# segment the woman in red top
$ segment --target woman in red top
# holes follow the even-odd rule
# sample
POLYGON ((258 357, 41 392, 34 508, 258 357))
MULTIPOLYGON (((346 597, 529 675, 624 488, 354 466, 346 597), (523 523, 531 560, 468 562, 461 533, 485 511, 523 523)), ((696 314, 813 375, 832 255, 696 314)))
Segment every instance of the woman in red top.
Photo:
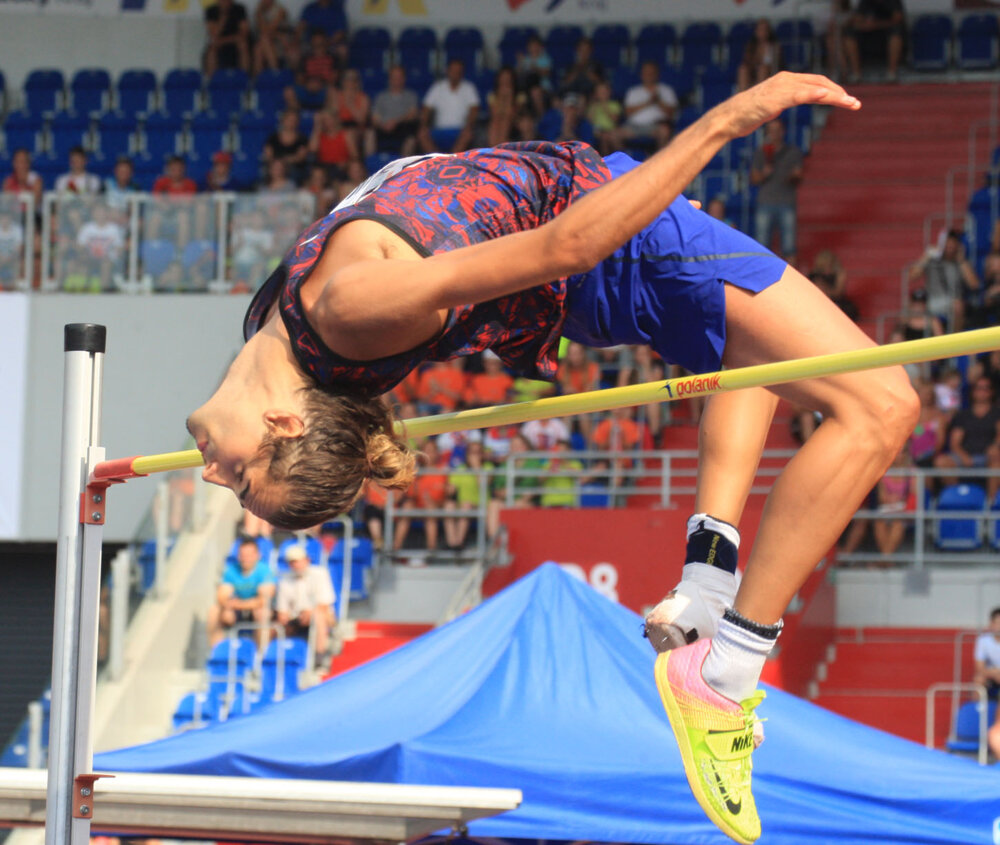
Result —
POLYGON ((309 151, 316 163, 339 176, 350 160, 357 157, 357 149, 354 136, 342 126, 337 114, 329 110, 318 112, 309 145, 309 151))
POLYGON ((24 149, 16 150, 12 159, 12 173, 6 177, 3 183, 3 191, 10 193, 29 193, 33 196, 35 211, 40 211, 43 184, 40 176, 31 169, 31 156, 28 150, 24 149))
POLYGON ((331 86, 327 93, 325 108, 337 114, 343 126, 347 128, 358 129, 366 129, 370 122, 371 103, 368 96, 362 88, 360 75, 357 70, 349 69, 344 74, 341 89, 331 86))

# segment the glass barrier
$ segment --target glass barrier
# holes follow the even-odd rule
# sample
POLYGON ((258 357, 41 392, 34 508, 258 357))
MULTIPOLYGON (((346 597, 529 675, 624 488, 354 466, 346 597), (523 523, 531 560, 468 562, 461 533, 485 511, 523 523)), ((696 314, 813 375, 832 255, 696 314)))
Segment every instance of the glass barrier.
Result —
POLYGON ((29 288, 32 276, 32 263, 35 219, 33 199, 30 194, 19 194, 5 193, 0 195, 0 290, 24 290, 29 288))
POLYGON ((48 194, 44 199, 42 270, 42 288, 78 293, 98 293, 115 290, 115 281, 124 278, 126 272, 130 230, 127 211, 110 205, 103 196, 57 195, 48 194))
POLYGON ((218 203, 213 195, 177 196, 145 196, 140 204, 139 279, 144 289, 156 292, 203 292, 209 290, 209 284, 218 278, 219 250, 218 203))
POLYGON ((232 292, 253 292, 265 281, 302 230, 313 220, 314 202, 312 195, 305 192, 277 193, 236 194, 231 205, 230 226, 227 254, 227 278, 232 292))

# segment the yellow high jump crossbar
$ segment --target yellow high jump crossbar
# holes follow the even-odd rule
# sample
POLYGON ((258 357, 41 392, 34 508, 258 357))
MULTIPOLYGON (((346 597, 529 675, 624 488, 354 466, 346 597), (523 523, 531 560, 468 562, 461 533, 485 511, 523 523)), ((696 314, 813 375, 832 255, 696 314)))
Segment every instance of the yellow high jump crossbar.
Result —
MULTIPOLYGON (((861 349, 639 384, 411 419, 400 424, 408 436, 421 437, 455 431, 520 423, 544 418, 602 411, 657 402, 664 402, 754 387, 766 387, 796 381, 897 365, 915 363, 1000 349, 1000 326, 861 349)), ((107 476, 130 477, 199 466, 204 463, 197 449, 105 462, 120 470, 124 461, 130 461, 130 472, 107 472, 107 476)), ((97 478, 104 464, 99 464, 94 474, 97 478)))

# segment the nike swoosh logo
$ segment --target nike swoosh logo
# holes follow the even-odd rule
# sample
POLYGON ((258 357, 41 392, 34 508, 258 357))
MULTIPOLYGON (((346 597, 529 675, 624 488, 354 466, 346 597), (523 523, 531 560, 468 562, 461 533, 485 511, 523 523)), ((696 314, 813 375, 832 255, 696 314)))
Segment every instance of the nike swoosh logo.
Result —
POLYGON ((734 815, 738 815, 741 811, 742 805, 742 799, 734 802, 729 796, 728 792, 719 775, 713 763, 709 762, 710 766, 720 793, 728 810, 734 815))

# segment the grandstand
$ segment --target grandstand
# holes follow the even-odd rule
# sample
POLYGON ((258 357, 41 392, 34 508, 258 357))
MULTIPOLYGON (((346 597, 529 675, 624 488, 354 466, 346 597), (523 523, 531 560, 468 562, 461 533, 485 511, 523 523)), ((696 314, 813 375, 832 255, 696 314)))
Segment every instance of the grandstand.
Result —
MULTIPOLYGON (((597 75, 621 104, 650 60, 678 99, 669 131, 678 133, 736 91, 758 13, 768 15, 784 69, 840 73, 827 20, 808 4, 775 7, 753 0, 708 21, 691 8, 660 21, 641 2, 617 17, 599 8, 479 12, 441 14, 443 0, 427 0, 430 15, 415 19, 399 4, 348 3, 348 30, 330 62, 360 72, 365 117, 343 121, 360 156, 347 167, 318 159, 320 124, 305 98, 299 67, 202 69, 203 23, 194 12, 172 19, 146 15, 0 12, 15 45, 0 61, 0 325, 14 374, 7 385, 11 478, 0 485, 0 583, 7 618, 32 617, 0 638, 0 767, 42 764, 46 760, 56 457, 60 400, 53 326, 86 318, 111 325, 106 411, 108 450, 146 453, 181 446, 179 423, 221 377, 239 347, 237 328, 250 299, 300 233, 368 176, 401 155, 376 145, 372 108, 398 64, 418 102, 456 57, 480 97, 475 146, 495 130, 497 73, 518 65, 529 38, 539 35, 552 69, 547 84, 521 84, 508 140, 532 134, 563 141, 568 98, 582 111, 576 134, 600 143, 587 94, 566 88, 582 37, 590 40, 597 75), (55 190, 79 148, 102 188, 94 193, 55 190), (73 43, 74 26, 94 49, 41 52, 48 37, 73 43), (277 137, 286 111, 297 112, 294 144, 277 137), (283 173, 272 164, 288 146, 283 173)), ((254 522, 226 495, 182 469, 132 491, 106 530, 95 739, 101 751, 248 718, 398 648, 463 614, 551 560, 602 594, 642 615, 679 579, 686 516, 694 510, 700 404, 697 400, 566 418, 565 437, 507 426, 419 441, 425 457, 412 489, 395 495, 371 489, 343 522, 310 532, 284 533, 254 522), (210 649, 203 624, 221 573, 240 536, 253 536, 276 579, 287 571, 286 549, 301 544, 335 586, 337 622, 329 654, 275 626, 235 625, 224 642, 210 649)), ((906 19, 906 52, 897 80, 888 79, 878 49, 853 90, 865 104, 857 114, 805 105, 786 113, 784 144, 802 151, 795 262, 879 344, 941 331, 1000 325, 1000 33, 995 12, 957 11, 930 3, 906 19), (913 305, 943 283, 952 299, 947 309, 928 316, 913 305), (943 254, 948 231, 961 240, 960 257, 943 254)), ((1000 419, 1000 352, 910 368, 929 396, 915 437, 789 608, 780 652, 768 663, 764 680, 847 717, 911 740, 985 758, 974 690, 973 641, 1000 597, 993 571, 1000 556, 1000 428, 968 464, 949 462, 971 424, 974 386, 985 379, 994 387, 988 413, 1000 419), (877 527, 893 524, 894 544, 877 527)), ((392 392, 403 418, 671 377, 681 370, 634 346, 564 355, 554 388, 523 379, 477 354, 452 368, 423 367, 392 392)), ((722 149, 684 192, 741 231, 756 235, 759 191, 753 172, 769 146, 763 129, 722 149)), ((782 401, 741 524, 744 562, 773 479, 821 421, 782 401)), ((657 143, 622 132, 609 147, 644 160, 657 143)), ((319 98, 347 114, 338 80, 319 98)), ((30 845, 32 834, 19 831, 10 842, 30 845)))

